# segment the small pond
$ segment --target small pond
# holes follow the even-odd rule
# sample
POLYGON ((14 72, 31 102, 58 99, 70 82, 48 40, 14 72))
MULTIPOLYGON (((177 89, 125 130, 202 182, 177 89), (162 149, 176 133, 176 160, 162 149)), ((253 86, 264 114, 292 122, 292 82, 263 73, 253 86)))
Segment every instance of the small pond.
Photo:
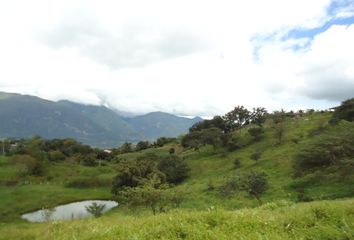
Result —
POLYGON ((86 208, 95 204, 103 207, 102 213, 104 213, 119 205, 116 201, 94 200, 87 200, 85 201, 75 202, 63 205, 60 205, 54 208, 50 209, 44 209, 40 210, 30 213, 22 214, 22 218, 27 220, 31 222, 43 222, 55 220, 71 220, 94 216, 86 208))

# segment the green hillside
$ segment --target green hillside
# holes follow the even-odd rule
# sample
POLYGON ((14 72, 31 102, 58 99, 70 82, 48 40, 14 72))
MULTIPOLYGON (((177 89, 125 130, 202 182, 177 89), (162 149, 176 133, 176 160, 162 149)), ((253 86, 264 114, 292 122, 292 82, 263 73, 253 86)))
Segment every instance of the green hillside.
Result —
POLYGON ((18 176, 20 166, 11 163, 11 157, 0 158, 0 211, 1 215, 0 236, 11 239, 154 239, 159 237, 163 239, 354 239, 354 214, 353 210, 354 184, 354 127, 353 122, 341 121, 336 125, 330 125, 331 112, 310 112, 286 117, 283 122, 283 132, 281 144, 277 136, 274 121, 268 118, 263 127, 264 131, 259 139, 255 140, 248 131, 252 126, 246 126, 232 133, 237 142, 237 147, 231 150, 223 145, 214 147, 210 144, 202 145, 199 149, 183 148, 180 143, 170 143, 160 147, 150 148, 141 151, 115 155, 110 161, 105 161, 103 165, 94 167, 84 166, 71 161, 51 162, 46 163, 46 169, 43 176, 18 176), (150 207, 141 205, 132 207, 124 202, 106 215, 98 219, 90 219, 68 222, 57 222, 36 224, 27 223, 20 219, 20 214, 44 207, 53 207, 61 203, 85 199, 121 199, 111 193, 111 181, 120 171, 122 163, 131 163, 139 159, 171 159, 173 155, 185 161, 190 168, 189 177, 171 189, 183 197, 179 205, 166 205, 164 212, 153 216, 150 207), (260 196, 262 204, 252 195, 234 185, 233 179, 239 180, 251 172, 261 172, 265 174, 268 187, 260 196), (299 162, 300 155, 310 150, 315 150, 321 165, 317 162, 299 162), (328 154, 330 162, 325 162, 328 154), (175 153, 169 153, 173 147, 175 153), (258 158, 253 157, 258 152, 258 158))

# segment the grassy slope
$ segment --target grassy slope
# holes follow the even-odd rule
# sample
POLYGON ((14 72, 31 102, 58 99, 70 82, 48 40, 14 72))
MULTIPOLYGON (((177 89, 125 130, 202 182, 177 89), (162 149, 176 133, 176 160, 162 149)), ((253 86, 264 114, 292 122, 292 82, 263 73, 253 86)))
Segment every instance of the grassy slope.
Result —
MULTIPOLYGON (((277 239, 312 236, 322 230, 331 234, 348 234, 348 226, 353 223, 353 211, 346 212, 353 200, 305 204, 300 204, 285 210, 292 213, 288 217, 298 224, 296 232, 284 230, 284 225, 287 219, 281 213, 286 211, 280 209, 273 213, 268 210, 257 209, 253 210, 231 211, 245 207, 257 207, 257 201, 243 194, 227 198, 221 197, 218 192, 217 187, 228 177, 254 170, 267 172, 270 188, 262 197, 263 203, 278 201, 282 199, 295 201, 297 193, 291 186, 297 181, 306 183, 307 177, 294 180, 292 176, 292 162, 297 146, 291 139, 297 138, 301 141, 307 139, 309 131, 327 122, 330 114, 315 114, 298 119, 288 120, 284 142, 281 146, 274 146, 273 131, 267 124, 265 135, 262 141, 250 144, 236 151, 229 153, 221 149, 215 151, 210 147, 201 148, 200 153, 190 150, 184 151, 179 146, 175 146, 177 154, 185 158, 192 169, 191 177, 178 187, 187 187, 189 191, 186 201, 181 204, 182 210, 154 217, 146 211, 147 216, 136 218, 134 214, 121 207, 114 210, 106 216, 98 220, 85 220, 72 223, 48 224, 36 224, 24 223, 19 220, 20 213, 47 206, 54 206, 59 203, 83 199, 112 198, 109 188, 83 189, 75 189, 65 188, 63 184, 70 179, 80 176, 96 176, 104 178, 110 178, 115 174, 114 163, 100 169, 74 165, 60 164, 49 167, 47 175, 51 176, 50 183, 32 181, 31 185, 25 185, 14 187, 0 186, 0 206, 1 220, 18 222, 13 224, 5 224, 0 230, 1 236, 21 236, 30 236, 22 239, 38 239, 39 235, 48 236, 56 231, 63 232, 56 235, 58 239, 76 239, 70 236, 78 236, 84 239, 97 239, 93 236, 115 240, 118 235, 124 240, 124 236, 138 236, 142 238, 148 234, 161 234, 167 238, 173 238, 176 230, 171 230, 181 223, 180 229, 187 231, 191 239, 213 239, 213 234, 219 234, 217 239, 227 239, 234 234, 242 234, 234 229, 244 230, 245 239, 258 239, 264 235, 271 239, 277 239), (324 225, 313 225, 311 211, 313 204, 325 208, 329 205, 332 210, 338 208, 338 221, 348 221, 340 223, 343 228, 337 226, 331 221, 325 221, 324 225), (218 228, 208 228, 205 221, 211 220, 210 213, 204 211, 212 206, 227 209, 221 213, 222 223, 218 228), (263 151, 261 159, 256 162, 250 159, 250 155, 256 151, 263 151), (241 159, 241 167, 236 170, 233 166, 233 161, 236 157, 241 159), (247 224, 261 227, 253 234, 253 227, 249 228, 247 224), (205 190, 211 184, 215 186, 215 190, 209 191, 205 190), (271 222, 267 228, 262 221, 271 222), (21 228, 21 233, 14 231, 17 227, 21 228), (254 222, 250 223, 248 218, 255 218, 254 222), (295 235, 304 230, 303 235, 295 235), (306 225, 306 221, 312 222, 306 225)), ((336 182, 332 178, 320 177, 311 177, 312 185, 307 185, 307 195, 316 200, 354 196, 354 175, 336 182)), ((133 159, 143 154, 152 152, 161 155, 167 155, 170 145, 157 149, 150 149, 137 153, 131 153, 119 156, 123 159, 133 159)), ((0 158, 0 179, 5 178, 11 179, 15 174, 14 168, 0 158)), ((246 130, 241 133, 244 142, 248 142, 249 137, 246 130)))
POLYGON ((354 233, 354 200, 334 200, 308 203, 292 204, 281 202, 277 204, 267 204, 259 208, 228 211, 221 209, 210 209, 206 211, 192 211, 180 210, 154 216, 125 216, 112 212, 98 219, 88 219, 69 222, 62 222, 27 224, 16 224, 0 225, 0 239, 51 239, 55 240, 80 239, 165 239, 254 239, 354 239, 354 233))
MULTIPOLYGON (((237 151, 225 155, 225 151, 213 152, 212 148, 205 148, 200 153, 188 151, 180 154, 185 157, 192 168, 191 177, 183 184, 189 188, 191 193, 187 201, 182 206, 203 209, 211 205, 221 205, 229 209, 251 206, 257 206, 257 201, 242 194, 231 198, 221 198, 218 194, 217 189, 213 191, 206 191, 208 183, 211 183, 217 187, 227 178, 253 170, 264 171, 268 176, 270 189, 262 197, 265 202, 280 199, 296 200, 297 192, 291 187, 295 181, 305 180, 305 178, 293 179, 292 161, 297 149, 297 145, 291 140, 295 138, 300 139, 300 143, 307 138, 310 131, 320 126, 328 121, 329 115, 320 113, 297 119, 288 120, 286 129, 284 143, 279 146, 274 146, 273 132, 269 125, 266 128, 265 136, 262 141, 251 144, 237 151), (261 158, 256 162, 250 159, 250 155, 256 151, 263 152, 261 158), (233 168, 233 160, 237 158, 241 158, 241 167, 237 169, 233 168)), ((312 185, 307 186, 306 195, 314 199, 324 199, 354 196, 354 177, 353 175, 345 180, 341 179, 339 183, 327 178, 312 179, 312 185)))

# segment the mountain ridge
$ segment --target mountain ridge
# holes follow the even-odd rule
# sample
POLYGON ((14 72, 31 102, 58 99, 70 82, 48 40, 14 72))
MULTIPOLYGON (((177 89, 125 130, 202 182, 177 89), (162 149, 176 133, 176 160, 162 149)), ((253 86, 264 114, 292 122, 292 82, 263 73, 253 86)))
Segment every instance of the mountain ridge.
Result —
POLYGON ((90 145, 102 147, 109 147, 116 146, 124 142, 136 142, 142 140, 147 140, 152 141, 159 137, 174 137, 187 132, 189 128, 202 118, 195 118, 191 119, 183 117, 179 117, 172 114, 161 112, 154 112, 132 117, 124 117, 119 115, 116 111, 104 106, 88 105, 73 102, 66 100, 61 100, 56 102, 29 95, 24 95, 13 93, 0 92, 0 117, 1 121, 0 130, 0 137, 11 138, 26 138, 34 135, 38 135, 44 138, 65 138, 69 137, 90 145))

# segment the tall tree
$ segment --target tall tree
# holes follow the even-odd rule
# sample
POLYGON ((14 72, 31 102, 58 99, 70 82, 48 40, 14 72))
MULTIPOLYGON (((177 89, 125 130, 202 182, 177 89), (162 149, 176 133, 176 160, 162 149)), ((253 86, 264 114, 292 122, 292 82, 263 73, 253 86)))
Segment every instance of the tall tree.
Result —
POLYGON ((257 107, 259 108, 253 108, 253 110, 251 114, 251 123, 254 124, 255 124, 261 127, 264 123, 266 119, 267 113, 266 109, 262 107, 257 107))
POLYGON ((244 126, 249 124, 251 120, 251 112, 248 110, 243 106, 237 106, 231 111, 226 114, 223 118, 225 122, 227 130, 227 132, 234 130, 239 129, 244 126))

